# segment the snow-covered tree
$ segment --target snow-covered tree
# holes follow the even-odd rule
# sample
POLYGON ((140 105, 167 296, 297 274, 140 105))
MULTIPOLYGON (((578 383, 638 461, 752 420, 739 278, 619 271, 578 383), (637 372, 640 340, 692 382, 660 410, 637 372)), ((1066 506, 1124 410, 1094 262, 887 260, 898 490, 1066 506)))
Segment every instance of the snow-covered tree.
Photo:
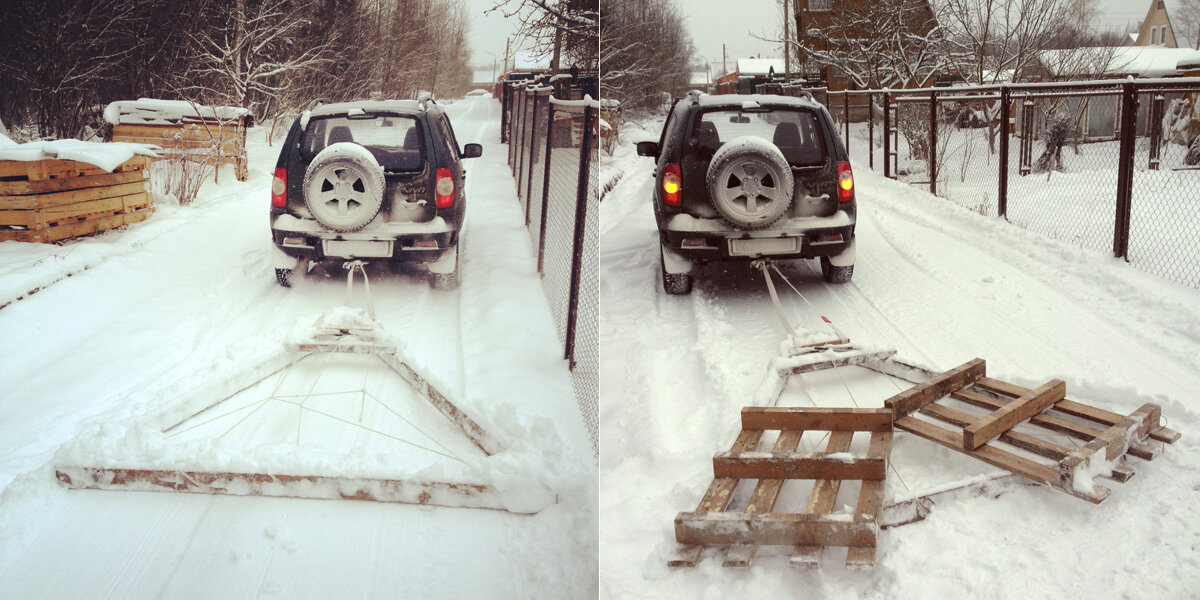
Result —
POLYGON ((625 109, 645 108, 659 104, 663 92, 679 94, 685 91, 690 79, 690 66, 693 48, 680 14, 669 0, 604 0, 601 8, 605 16, 601 23, 600 84, 602 97, 619 100, 625 109))

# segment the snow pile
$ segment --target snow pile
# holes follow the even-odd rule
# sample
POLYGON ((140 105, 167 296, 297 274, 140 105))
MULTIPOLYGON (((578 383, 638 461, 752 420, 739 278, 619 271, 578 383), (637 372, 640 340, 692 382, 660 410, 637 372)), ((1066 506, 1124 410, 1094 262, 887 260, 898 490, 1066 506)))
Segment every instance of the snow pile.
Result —
POLYGON ((2 132, 0 132, 0 148, 17 145, 14 142, 2 132))
POLYGON ((5 138, 9 143, 0 142, 0 161, 6 160, 28 162, 55 159, 82 162, 96 166, 107 171, 112 171, 136 155, 160 157, 161 148, 153 145, 122 142, 91 142, 72 139, 63 139, 51 141, 35 141, 22 144, 15 144, 5 138))
POLYGON ((212 119, 226 121, 238 119, 249 114, 248 110, 240 107, 222 106, 217 107, 197 105, 191 102, 142 98, 135 101, 119 101, 109 104, 104 111, 104 119, 112 125, 126 124, 173 125, 182 122, 206 120, 212 119))

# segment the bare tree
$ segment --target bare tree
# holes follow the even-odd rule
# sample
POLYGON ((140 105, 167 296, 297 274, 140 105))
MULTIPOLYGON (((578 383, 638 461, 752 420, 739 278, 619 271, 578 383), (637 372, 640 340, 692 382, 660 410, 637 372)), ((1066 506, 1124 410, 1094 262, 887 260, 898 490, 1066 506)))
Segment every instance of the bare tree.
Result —
POLYGON ((290 52, 296 37, 306 23, 308 4, 291 0, 263 0, 248 7, 246 0, 237 0, 228 27, 221 29, 205 29, 191 36, 197 48, 198 61, 192 73, 193 89, 214 97, 216 101, 254 110, 256 102, 278 99, 288 86, 288 77, 296 72, 318 68, 328 63, 323 46, 310 47, 297 54, 290 52))
POLYGON ((849 80, 852 85, 860 89, 871 89, 885 87, 919 87, 925 85, 949 63, 941 29, 929 9, 926 0, 874 0, 869 2, 843 4, 837 11, 828 11, 829 18, 804 25, 804 30, 799 32, 798 51, 807 63, 827 69, 849 80))
MULTIPOLYGON (((598 65, 599 29, 601 22, 599 0, 492 0, 496 3, 491 10, 501 11, 506 17, 518 19, 521 24, 518 34, 532 41, 536 53, 544 57, 550 57, 552 69, 562 69, 568 65, 587 70, 595 69, 598 65)), ((607 14, 604 20, 610 20, 607 14)))
POLYGON ((1173 22, 1179 26, 1174 30, 1179 42, 1187 40, 1194 49, 1200 50, 1200 0, 1177 0, 1178 13, 1173 16, 1173 22))
POLYGON ((602 97, 619 100, 626 109, 647 108, 657 104, 663 93, 677 94, 685 91, 690 79, 690 66, 693 48, 682 22, 682 18, 672 3, 667 0, 605 0, 601 8, 605 17, 601 23, 600 84, 602 97))

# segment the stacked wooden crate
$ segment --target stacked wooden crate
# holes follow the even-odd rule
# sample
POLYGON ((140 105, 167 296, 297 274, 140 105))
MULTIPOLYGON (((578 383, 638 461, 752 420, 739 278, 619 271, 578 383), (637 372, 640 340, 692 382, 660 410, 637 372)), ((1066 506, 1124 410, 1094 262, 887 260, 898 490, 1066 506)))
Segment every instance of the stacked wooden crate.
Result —
POLYGON ((93 233, 144 220, 154 211, 149 176, 150 157, 138 155, 131 158, 111 173, 90 164, 68 160, 0 161, 0 241, 51 242, 93 233))
POLYGON ((166 125, 154 124, 118 124, 113 127, 112 141, 149 144, 161 147, 163 159, 182 158, 190 161, 219 167, 224 164, 235 165, 235 176, 240 181, 245 181, 248 175, 246 148, 246 130, 241 119, 224 122, 215 119, 209 120, 197 120, 166 125))

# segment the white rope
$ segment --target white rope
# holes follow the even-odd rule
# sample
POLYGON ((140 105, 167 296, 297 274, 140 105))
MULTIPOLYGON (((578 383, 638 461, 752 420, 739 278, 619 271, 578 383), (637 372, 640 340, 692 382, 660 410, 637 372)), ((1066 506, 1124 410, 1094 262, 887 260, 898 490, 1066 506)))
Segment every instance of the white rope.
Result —
POLYGON ((355 260, 344 262, 343 268, 348 271, 347 278, 347 284, 344 304, 349 306, 350 302, 354 279, 355 271, 362 274, 363 283, 368 316, 373 319, 375 318, 375 312, 369 286, 369 279, 365 271, 366 262, 359 260, 355 260))

